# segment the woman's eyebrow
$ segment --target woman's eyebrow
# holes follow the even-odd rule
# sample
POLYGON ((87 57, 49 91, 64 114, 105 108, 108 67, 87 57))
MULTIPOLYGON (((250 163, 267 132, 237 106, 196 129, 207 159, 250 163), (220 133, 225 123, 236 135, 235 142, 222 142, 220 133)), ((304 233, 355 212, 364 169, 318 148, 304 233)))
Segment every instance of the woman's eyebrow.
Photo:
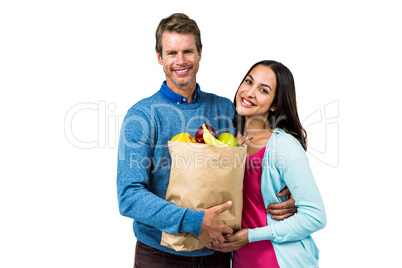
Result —
POLYGON ((269 85, 265 84, 261 84, 261 85, 269 88, 270 90, 271 92, 272 90, 272 89, 269 85))
MULTIPOLYGON (((267 84, 261 84, 261 85, 270 89, 271 92, 272 90, 272 88, 267 84)), ((254 81, 254 79, 252 75, 251 74, 247 75, 254 81)))

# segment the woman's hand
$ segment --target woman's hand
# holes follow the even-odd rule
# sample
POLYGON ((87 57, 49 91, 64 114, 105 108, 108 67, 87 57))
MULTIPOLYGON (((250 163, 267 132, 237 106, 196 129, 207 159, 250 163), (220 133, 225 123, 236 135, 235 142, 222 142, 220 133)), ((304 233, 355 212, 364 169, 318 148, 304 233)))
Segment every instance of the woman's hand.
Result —
POLYGON ((234 250, 236 250, 240 248, 246 244, 249 243, 248 238, 248 229, 243 229, 239 231, 236 234, 228 236, 225 237, 225 242, 217 245, 212 246, 211 249, 218 251, 225 252, 230 252, 234 250))
POLYGON ((271 218, 275 220, 282 220, 292 216, 297 212, 297 208, 295 205, 295 201, 292 196, 288 188, 287 187, 278 193, 278 197, 279 195, 281 197, 289 195, 289 199, 286 201, 280 203, 270 204, 266 210, 267 214, 271 214, 271 218))

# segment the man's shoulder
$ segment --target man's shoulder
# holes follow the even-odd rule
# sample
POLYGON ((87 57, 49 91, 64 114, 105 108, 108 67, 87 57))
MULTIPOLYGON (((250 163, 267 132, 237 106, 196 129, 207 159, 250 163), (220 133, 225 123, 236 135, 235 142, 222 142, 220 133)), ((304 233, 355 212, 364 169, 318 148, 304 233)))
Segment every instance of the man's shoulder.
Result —
POLYGON ((127 111, 125 116, 125 120, 127 120, 138 117, 144 118, 148 120, 150 117, 151 112, 152 108, 155 104, 156 103, 161 103, 161 101, 159 100, 158 91, 151 96, 141 99, 132 105, 127 111))
POLYGON ((220 96, 213 93, 206 92, 202 91, 202 99, 203 101, 212 102, 222 102, 228 105, 232 105, 232 104, 231 100, 226 97, 220 96))
POLYGON ((138 101, 133 105, 130 107, 129 112, 132 112, 138 110, 150 110, 152 106, 153 105, 161 103, 163 103, 164 99, 163 100, 162 96, 159 91, 150 96, 142 99, 138 101))

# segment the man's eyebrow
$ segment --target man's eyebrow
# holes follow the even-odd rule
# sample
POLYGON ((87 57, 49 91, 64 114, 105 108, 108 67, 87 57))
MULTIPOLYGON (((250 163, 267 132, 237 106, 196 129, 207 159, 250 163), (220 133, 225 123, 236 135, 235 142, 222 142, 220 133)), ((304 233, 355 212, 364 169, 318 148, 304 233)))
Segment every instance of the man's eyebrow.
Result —
MULTIPOLYGON (((272 90, 272 88, 267 84, 261 84, 261 85, 270 89, 271 92, 272 90)), ((247 75, 254 81, 254 79, 252 75, 250 74, 247 75)))

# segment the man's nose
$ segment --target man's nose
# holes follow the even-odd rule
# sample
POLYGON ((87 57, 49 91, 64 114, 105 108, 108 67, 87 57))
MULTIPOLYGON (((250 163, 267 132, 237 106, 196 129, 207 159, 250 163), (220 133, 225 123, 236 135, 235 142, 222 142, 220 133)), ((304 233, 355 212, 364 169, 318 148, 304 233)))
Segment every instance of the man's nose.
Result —
POLYGON ((176 59, 176 63, 179 64, 181 64, 185 62, 185 58, 183 53, 177 53, 176 59))

